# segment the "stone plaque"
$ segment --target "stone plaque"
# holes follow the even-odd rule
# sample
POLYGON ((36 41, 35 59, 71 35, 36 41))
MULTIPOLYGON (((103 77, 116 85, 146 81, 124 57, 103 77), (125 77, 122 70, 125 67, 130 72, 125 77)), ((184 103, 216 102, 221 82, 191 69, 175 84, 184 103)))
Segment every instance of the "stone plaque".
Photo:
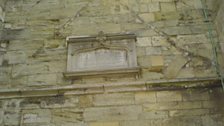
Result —
POLYGON ((122 73, 130 72, 133 73, 138 72, 139 70, 137 66, 135 45, 136 37, 134 34, 105 34, 101 31, 98 35, 94 36, 77 37, 77 36, 73 37, 73 36, 67 38, 68 54, 67 68, 67 72, 65 74, 66 77, 75 77, 89 75, 100 75, 122 73))

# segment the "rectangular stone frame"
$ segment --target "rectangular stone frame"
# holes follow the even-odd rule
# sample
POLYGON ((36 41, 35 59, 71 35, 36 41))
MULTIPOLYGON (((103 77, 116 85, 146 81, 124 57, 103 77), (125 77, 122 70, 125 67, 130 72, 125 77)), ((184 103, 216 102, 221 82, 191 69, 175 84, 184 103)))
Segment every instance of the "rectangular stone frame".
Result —
POLYGON ((94 36, 84 36, 80 37, 74 36, 67 37, 66 41, 67 41, 68 52, 67 59, 67 71, 63 74, 67 78, 78 78, 84 76, 101 76, 119 74, 134 74, 138 75, 140 70, 138 66, 137 67, 136 48, 135 44, 136 40, 136 36, 133 34, 105 34, 101 31, 98 35, 94 36), (95 60, 92 58, 92 60, 88 62, 88 58, 90 54, 90 57, 108 58, 113 63, 109 64, 105 63, 110 61, 98 59, 101 61, 99 61, 95 60), (121 62, 117 63, 118 59, 121 62), (108 57, 107 54, 104 54, 108 52, 108 57), (115 61, 112 60, 115 59, 115 61))

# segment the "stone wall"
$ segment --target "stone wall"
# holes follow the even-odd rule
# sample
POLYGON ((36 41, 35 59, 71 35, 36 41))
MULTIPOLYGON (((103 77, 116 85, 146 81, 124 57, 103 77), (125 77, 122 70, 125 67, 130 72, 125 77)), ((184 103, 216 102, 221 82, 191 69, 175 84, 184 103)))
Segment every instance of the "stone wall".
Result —
MULTIPOLYGON (((0 61, 1 77, 1 88, 33 87, 55 85, 66 85, 74 82, 64 79, 63 74, 66 68, 66 55, 67 51, 65 37, 72 35, 92 35, 96 34, 100 31, 107 33, 124 33, 129 32, 137 34, 137 48, 138 64, 141 68, 141 80, 147 80, 164 79, 210 77, 215 77, 216 73, 211 63, 212 55, 212 50, 207 33, 207 23, 202 12, 202 5, 200 0, 191 1, 187 0, 174 1, 172 0, 121 0, 117 1, 99 0, 81 0, 76 2, 69 0, 62 1, 56 0, 37 1, 29 0, 10 0, 5 3, 5 22, 1 41, 8 41, 7 52, 2 56, 0 61)), ((114 80, 110 78, 101 78, 96 80, 92 79, 82 80, 77 80, 76 83, 101 82, 114 80)), ((208 2, 210 9, 209 8, 210 17, 213 16, 212 3, 208 2)), ((135 79, 124 79, 124 81, 129 80, 135 81, 135 79)))
MULTIPOLYGON (((220 86, 213 64, 212 47, 209 40, 208 31, 208 23, 211 23, 216 15, 216 7, 213 0, 207 0, 209 21, 205 20, 202 10, 203 6, 200 0, 75 0, 7 0, 5 1, 0 1, 0 28, 1 32, 0 63, 0 126, 43 126, 45 125, 54 126, 144 126, 148 125, 155 126, 221 126, 224 124, 223 105, 223 95, 221 89, 208 87, 199 89, 192 89, 205 84, 208 79, 213 78, 213 82, 212 87, 216 86, 220 86), (137 61, 141 71, 139 78, 126 76, 112 77, 85 78, 74 80, 64 78, 63 74, 66 69, 66 60, 67 56, 66 37, 69 36, 95 35, 100 31, 107 33, 134 33, 137 37, 137 61), (175 89, 175 90, 158 91, 163 90, 165 85, 170 89, 175 89), (157 91, 151 91, 155 87, 157 91), (99 84, 103 84, 99 89, 99 84), (198 80, 195 82, 191 79, 198 80)), ((216 41, 217 39, 216 28, 212 28, 213 36, 216 41)), ((222 7, 217 15, 221 15, 222 7)), ((218 16, 217 21, 222 17, 218 16)))
POLYGON ((224 7, 223 9, 224 5, 224 2, 222 1, 219 2, 220 6, 217 14, 216 20, 215 18, 216 27, 217 25, 217 30, 219 35, 219 39, 221 46, 221 47, 224 52, 224 45, 223 42, 224 44, 224 39, 223 35, 224 31, 224 25, 223 24, 224 18, 223 13, 224 15, 224 7))
POLYGON ((218 88, 213 88, 211 89, 198 89, 175 91, 156 91, 128 93, 110 93, 90 95, 68 96, 41 97, 33 98, 12 99, 2 100, 0 102, 0 126, 75 126, 147 126, 218 126, 224 126, 224 111, 223 107, 224 103, 222 90, 218 88))

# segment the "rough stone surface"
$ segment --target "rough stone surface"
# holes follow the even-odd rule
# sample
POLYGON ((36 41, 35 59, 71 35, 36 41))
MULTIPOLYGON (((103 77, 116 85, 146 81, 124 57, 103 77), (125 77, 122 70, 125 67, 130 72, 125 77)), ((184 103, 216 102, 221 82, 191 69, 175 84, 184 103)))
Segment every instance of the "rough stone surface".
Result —
MULTIPOLYGON (((22 91, 26 88, 37 89, 65 86, 89 85, 93 86, 97 83, 121 83, 128 84, 137 80, 142 82, 166 80, 185 78, 200 78, 217 77, 214 67, 210 37, 220 44, 222 50, 224 53, 224 15, 224 4, 223 0, 206 0, 206 4, 208 13, 208 20, 206 20, 202 11, 204 7, 200 0, 75 0, 0 0, 0 91, 12 90, 16 89, 17 94, 4 94, 0 96, 0 126, 111 126, 224 126, 224 97, 221 88, 213 88, 181 90, 174 91, 170 90, 162 91, 139 91, 147 89, 142 87, 130 86, 118 86, 119 93, 112 87, 100 87, 95 90, 89 89, 84 89, 70 90, 63 95, 63 90, 56 89, 44 92, 40 95, 46 96, 25 97, 36 94, 32 92, 28 93, 22 91), (66 70, 67 50, 66 41, 66 37, 71 36, 82 36, 95 35, 100 31, 107 33, 133 33, 137 35, 136 46, 137 61, 140 68, 140 74, 138 77, 131 75, 114 76, 90 77, 74 79, 66 79, 63 75, 66 70), (212 36, 208 36, 208 24, 211 24, 212 36), (2 99, 4 96, 11 97, 11 95, 16 98, 2 99), (59 94, 55 96, 51 96, 51 92, 59 94), (88 93, 83 96, 82 92, 88 93), (104 91, 109 89, 111 92, 104 91)), ((223 53, 218 49, 218 56, 221 66, 223 53)))

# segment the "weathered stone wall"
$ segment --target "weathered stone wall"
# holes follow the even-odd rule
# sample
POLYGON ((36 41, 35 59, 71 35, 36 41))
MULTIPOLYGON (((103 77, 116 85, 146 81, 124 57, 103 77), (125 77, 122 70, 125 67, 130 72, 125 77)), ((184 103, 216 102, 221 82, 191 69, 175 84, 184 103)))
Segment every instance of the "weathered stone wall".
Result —
POLYGON ((28 98, 16 99, 0 100, 0 126, 77 126, 224 126, 224 107, 223 94, 221 89, 215 88, 213 89, 201 89, 193 90, 171 91, 154 91, 146 92, 124 93, 94 94, 96 95, 65 96, 50 97, 28 98))
MULTIPOLYGON (((184 78, 203 78, 216 77, 216 72, 212 63, 212 47, 209 41, 207 22, 205 19, 202 11, 203 7, 200 0, 8 0, 4 1, 0 0, 0 27, 1 31, 0 66, 0 126, 43 126, 45 125, 54 126, 145 126, 149 125, 154 126, 221 126, 224 124, 223 105, 223 95, 220 88, 190 90, 168 91, 153 91, 143 92, 124 91, 128 93, 96 93, 79 95, 84 92, 88 93, 89 89, 79 89, 83 91, 71 90, 67 89, 66 95, 61 94, 60 90, 56 90, 55 86, 59 87, 72 84, 73 87, 78 84, 119 83, 121 82, 125 84, 142 81, 142 82, 156 80, 171 80, 176 79, 176 85, 179 84, 177 79, 184 78), (72 81, 63 77, 63 73, 66 69, 66 63, 67 51, 65 37, 72 35, 94 35, 100 31, 107 33, 135 33, 137 36, 137 60, 141 70, 141 75, 139 79, 128 77, 112 77, 86 78, 72 81), (51 94, 51 87, 55 87, 53 93, 57 92, 58 96, 32 97, 37 91, 32 94, 32 90, 30 90, 31 95, 26 92, 24 88, 29 89, 39 89, 44 87, 48 89, 44 93, 40 92, 35 95, 51 94)), ((217 8, 214 5, 213 0, 207 0, 209 18, 210 22, 215 16, 217 8)), ((214 38, 217 39, 215 28, 213 28, 214 38)), ((131 88, 134 90, 136 85, 132 85, 131 88)), ((126 89, 127 85, 120 88, 126 89)), ((148 88, 146 84, 141 83, 148 88)))
POLYGON ((217 29, 217 30, 219 37, 219 41, 221 45, 222 50, 224 51, 224 35, 223 37, 224 31, 224 23, 223 25, 224 17, 224 2, 222 1, 220 1, 219 4, 219 8, 215 21, 217 29))
MULTIPOLYGON (((65 37, 72 35, 89 35, 96 34, 100 31, 107 33, 116 33, 131 32, 136 34, 138 38, 137 45, 138 64, 141 68, 141 79, 145 80, 160 79, 188 78, 199 77, 212 77, 216 76, 214 68, 211 63, 212 55, 212 50, 207 33, 207 23, 202 12, 202 5, 200 0, 181 0, 177 1, 169 0, 120 0, 116 1, 100 0, 81 0, 77 1, 67 0, 62 1, 56 0, 35 0, 11 0, 6 2, 5 13, 6 13, 2 41, 8 41, 7 52, 2 57, 0 61, 1 77, 0 81, 2 88, 34 86, 64 85, 74 83, 69 80, 65 80, 62 73, 65 72, 66 64, 66 55, 67 49, 65 45, 65 37)), ((92 79, 82 80, 76 81, 76 83, 86 83, 95 81, 100 82, 114 80, 110 78, 101 78, 96 80, 92 79)), ((210 16, 214 16, 211 1, 208 1, 210 16)))

